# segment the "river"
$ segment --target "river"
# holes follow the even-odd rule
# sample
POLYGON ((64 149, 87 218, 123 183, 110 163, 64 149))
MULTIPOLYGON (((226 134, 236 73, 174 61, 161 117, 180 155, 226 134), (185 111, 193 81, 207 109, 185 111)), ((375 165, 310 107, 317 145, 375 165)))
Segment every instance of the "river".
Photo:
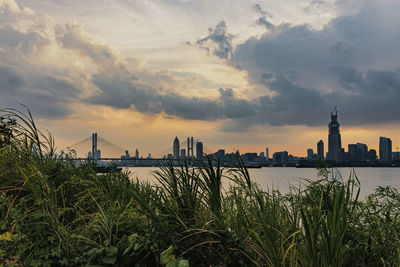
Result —
MULTIPOLYGON (((250 177, 260 185, 265 190, 277 189, 282 193, 288 193, 291 184, 298 187, 299 183, 304 184, 304 179, 309 179, 313 180, 317 179, 317 173, 316 169, 310 168, 271 167, 267 168, 249 169, 250 177)), ((344 181, 348 178, 352 170, 354 170, 360 182, 360 197, 362 198, 371 193, 379 186, 391 186, 400 189, 400 168, 367 168, 339 168, 332 169, 343 177, 344 181)), ((131 173, 131 177, 134 178, 138 177, 140 180, 154 182, 156 181, 152 173, 159 168, 153 167, 132 167, 127 168, 131 173)), ((222 183, 226 186, 229 182, 226 178, 222 183)))

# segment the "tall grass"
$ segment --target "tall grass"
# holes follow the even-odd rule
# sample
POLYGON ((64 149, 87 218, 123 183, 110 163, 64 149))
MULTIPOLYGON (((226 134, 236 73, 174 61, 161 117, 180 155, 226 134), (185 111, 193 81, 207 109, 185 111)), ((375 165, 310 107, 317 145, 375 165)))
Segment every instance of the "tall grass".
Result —
POLYGON ((225 169, 219 166, 213 166, 211 157, 202 167, 192 167, 183 161, 178 168, 171 165, 161 166, 155 174, 157 182, 153 184, 131 179, 128 172, 96 174, 93 163, 84 163, 78 166, 67 160, 55 157, 54 139, 47 133, 42 133, 35 124, 31 114, 8 109, 1 111, 2 116, 17 120, 8 136, 0 149, 0 265, 35 266, 259 266, 400 266, 400 195, 396 188, 380 187, 364 201, 359 200, 360 183, 354 172, 344 180, 327 169, 321 169, 319 180, 304 180, 302 186, 291 186, 289 193, 283 195, 279 191, 271 189, 265 190, 253 182, 240 157, 236 168, 225 169), (225 178, 230 183, 223 183, 225 178))

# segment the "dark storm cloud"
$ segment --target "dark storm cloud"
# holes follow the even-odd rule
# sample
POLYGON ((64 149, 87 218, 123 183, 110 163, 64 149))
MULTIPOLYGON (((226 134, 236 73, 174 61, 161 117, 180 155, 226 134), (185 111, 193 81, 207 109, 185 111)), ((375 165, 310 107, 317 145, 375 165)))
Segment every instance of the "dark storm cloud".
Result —
POLYGON ((228 33, 226 25, 224 21, 222 21, 217 24, 215 28, 209 28, 209 32, 207 36, 197 41, 197 44, 208 51, 208 52, 225 59, 229 58, 231 54, 233 49, 232 44, 233 35, 228 33))
MULTIPOLYGON (((298 25, 282 24, 269 27, 268 32, 260 38, 251 38, 233 50, 229 63, 248 72, 250 81, 268 89, 270 93, 256 97, 244 99, 235 95, 232 89, 219 89, 219 94, 217 98, 191 97, 165 92, 161 89, 143 85, 140 80, 122 67, 114 73, 110 72, 95 75, 93 81, 102 92, 88 100, 92 103, 108 105, 120 108, 128 108, 132 106, 140 112, 156 114, 164 113, 168 116, 174 116, 191 120, 228 120, 220 128, 225 131, 240 131, 244 128, 248 129, 255 125, 306 125, 313 126, 326 124, 333 106, 338 106, 342 122, 357 125, 372 123, 386 123, 400 120, 396 111, 400 100, 399 63, 393 55, 399 53, 400 31, 395 27, 397 18, 391 20, 386 9, 365 11, 355 15, 339 17, 331 21, 321 30, 316 30, 307 25, 298 25)), ((199 44, 211 41, 215 44, 227 42, 226 24, 221 24, 214 29, 210 29, 210 36, 202 39, 199 44)), ((264 19, 268 16, 260 6, 256 6, 257 11, 264 19)), ((227 54, 222 53, 224 58, 230 58, 227 54)))
POLYGON ((10 93, 17 89, 23 85, 23 79, 21 76, 11 69, 4 66, 0 66, 0 91, 2 94, 6 93, 10 93))
POLYGON ((245 100, 237 98, 231 89, 219 89, 219 95, 217 98, 195 97, 188 97, 182 96, 176 93, 166 92, 162 90, 143 85, 137 81, 136 77, 131 74, 126 68, 120 66, 112 72, 106 72, 97 74, 93 76, 93 83, 102 91, 98 94, 86 100, 90 103, 111 106, 117 108, 129 108, 133 106, 138 112, 153 114, 159 114, 163 112, 167 115, 174 116, 190 120, 205 120, 210 121, 219 119, 247 117, 255 114, 255 106, 245 100))
MULTIPOLYGON (((231 57, 231 64, 247 71, 251 82, 265 87, 272 91, 273 96, 261 97, 263 116, 255 116, 255 123, 290 125, 295 124, 317 125, 326 123, 328 113, 333 106, 337 105, 342 116, 341 121, 355 125, 374 123, 399 122, 400 118, 397 114, 400 97, 400 80, 399 75, 400 63, 397 58, 400 53, 400 19, 394 11, 400 9, 400 3, 393 1, 391 5, 373 6, 352 15, 341 16, 331 21, 320 30, 316 30, 307 25, 298 25, 282 24, 273 26, 260 38, 251 38, 236 48, 231 57)), ((315 1, 314 5, 322 5, 324 1, 315 1)), ((261 18, 265 17, 260 10, 261 18)))
POLYGON ((81 92, 81 90, 74 85, 70 78, 65 73, 60 75, 59 73, 51 68, 43 68, 31 65, 26 59, 31 57, 35 57, 45 46, 50 44, 51 40, 36 32, 21 32, 6 24, 0 31, 0 95, 0 106, 5 107, 21 108, 18 103, 22 103, 34 111, 38 116, 46 118, 60 118, 73 113, 71 103, 75 102, 81 92))
POLYGON ((25 105, 41 117, 46 118, 61 118, 72 113, 72 110, 69 104, 75 100, 81 91, 63 78, 60 78, 48 76, 37 73, 34 75, 31 73, 21 75, 11 68, 0 66, 0 105, 3 107, 21 108, 19 102, 25 105))

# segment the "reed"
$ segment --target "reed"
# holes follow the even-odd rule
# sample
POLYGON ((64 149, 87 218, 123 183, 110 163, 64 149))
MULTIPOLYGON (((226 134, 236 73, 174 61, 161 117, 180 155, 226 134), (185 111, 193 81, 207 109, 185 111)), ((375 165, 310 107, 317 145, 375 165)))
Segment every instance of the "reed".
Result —
POLYGON ((273 189, 264 190, 254 183, 240 158, 236 168, 225 169, 218 165, 214 167, 210 156, 205 166, 191 167, 184 161, 178 168, 171 165, 161 166, 155 174, 157 182, 152 184, 133 179, 128 172, 115 172, 97 175, 93 163, 87 163, 76 166, 72 162, 54 157, 54 138, 38 129, 30 113, 25 114, 15 110, 7 109, 0 111, 2 117, 11 119, 13 123, 2 120, 0 157, 0 265, 31 266, 242 266, 400 266, 400 195, 396 188, 380 187, 363 201, 359 199, 360 184, 355 172, 345 179, 324 168, 320 170, 320 179, 315 181, 303 181, 303 186, 291 186, 290 192, 284 195, 273 189), (223 187, 224 179, 229 181, 229 186, 223 187))

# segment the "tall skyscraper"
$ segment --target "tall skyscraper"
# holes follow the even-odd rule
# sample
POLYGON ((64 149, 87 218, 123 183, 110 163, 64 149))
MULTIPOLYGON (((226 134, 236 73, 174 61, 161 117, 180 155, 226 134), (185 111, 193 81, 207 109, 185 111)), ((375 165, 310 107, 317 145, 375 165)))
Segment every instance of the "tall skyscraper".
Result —
POLYGON ((198 158, 202 158, 203 156, 203 143, 199 141, 197 141, 196 146, 196 157, 198 158))
POLYGON ((179 150, 181 151, 180 154, 181 154, 181 158, 184 159, 186 158, 186 150, 184 149, 179 150))
POLYGON ((269 160, 269 149, 270 148, 266 147, 266 155, 265 153, 266 160, 269 160))
POLYGON ((324 144, 323 140, 320 140, 317 144, 317 155, 318 159, 322 159, 323 161, 324 157, 324 144))
POLYGON ((135 158, 138 159, 139 159, 139 153, 138 149, 136 149, 135 154, 135 158))
POLYGON ((173 156, 175 159, 179 159, 180 157, 180 147, 179 140, 177 137, 174 139, 173 146, 173 156))
POLYGON ((327 159, 332 161, 339 162, 341 158, 341 155, 340 157, 342 147, 341 144, 341 137, 339 129, 340 125, 337 120, 337 110, 335 106, 335 110, 331 113, 331 120, 329 124, 328 148, 327 159))
POLYGON ((390 138, 382 137, 380 137, 379 146, 379 157, 382 162, 386 163, 390 163, 392 160, 392 142, 390 138))

